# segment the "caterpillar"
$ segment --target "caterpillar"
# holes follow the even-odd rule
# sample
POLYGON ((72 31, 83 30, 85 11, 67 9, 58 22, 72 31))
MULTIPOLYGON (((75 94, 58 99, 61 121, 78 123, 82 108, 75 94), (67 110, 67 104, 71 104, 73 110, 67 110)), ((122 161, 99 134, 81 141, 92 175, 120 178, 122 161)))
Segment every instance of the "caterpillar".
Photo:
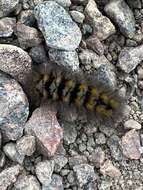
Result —
POLYGON ((118 118, 122 116, 124 103, 123 99, 120 97, 118 92, 106 86, 102 83, 90 76, 85 75, 81 72, 75 73, 71 72, 68 70, 57 65, 55 66, 49 66, 48 71, 41 75, 39 82, 37 87, 41 95, 44 99, 49 101, 53 104, 56 104, 56 108, 60 110, 60 109, 64 107, 66 112, 70 108, 75 109, 81 113, 85 114, 90 118, 94 118, 102 120, 106 119, 110 119, 114 121, 118 119, 118 118))

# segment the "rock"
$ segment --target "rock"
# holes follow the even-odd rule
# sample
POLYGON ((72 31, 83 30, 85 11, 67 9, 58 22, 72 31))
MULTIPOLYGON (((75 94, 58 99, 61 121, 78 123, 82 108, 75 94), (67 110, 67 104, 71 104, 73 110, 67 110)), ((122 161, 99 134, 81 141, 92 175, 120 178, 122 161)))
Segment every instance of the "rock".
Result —
POLYGON ((141 129, 141 124, 136 121, 132 119, 128 119, 130 120, 127 120, 124 124, 125 129, 138 129, 136 130, 141 129))
POLYGON ((5 18, 0 19, 0 37, 11 37, 16 27, 16 18, 5 17, 5 18))
POLYGON ((127 37, 132 38, 135 32, 135 19, 133 13, 129 7, 124 0, 114 0, 110 2, 105 6, 105 11, 108 16, 117 24, 120 30, 123 34, 124 35, 127 37))
POLYGON ((94 171, 94 167, 88 164, 79 164, 81 165, 77 165, 73 167, 73 169, 77 178, 78 182, 78 185, 81 187, 85 186, 89 183, 96 180, 96 176, 94 171))
POLYGON ((73 10, 71 11, 70 12, 70 13, 74 21, 81 24, 81 22, 82 24, 85 18, 84 14, 78 11, 73 10))
POLYGON ((29 156, 30 156, 35 152, 36 148, 36 144, 35 137, 33 136, 28 135, 26 136, 21 137, 18 141, 17 139, 16 146, 17 150, 20 154, 26 156, 24 155, 29 156))
POLYGON ((30 27, 20 23, 17 23, 17 35, 19 43, 21 48, 25 49, 39 45, 42 41, 42 40, 39 34, 38 30, 32 27, 30 27))
POLYGON ((21 23, 27 26, 33 26, 35 22, 35 18, 34 15, 33 10, 24 10, 20 12, 18 19, 18 23, 21 23))
POLYGON ((46 105, 44 105, 34 111, 31 117, 25 126, 25 131, 27 134, 34 135, 36 138, 37 145, 39 146, 39 151, 41 151, 44 155, 53 156, 57 149, 60 142, 63 137, 63 131, 58 122, 56 116, 56 112, 52 111, 50 111, 50 108, 46 105))
POLYGON ((72 168, 77 165, 86 164, 87 164, 87 158, 83 155, 74 155, 76 156, 69 157, 69 162, 68 162, 71 168, 72 168))
POLYGON ((124 155, 126 157, 130 159, 139 159, 141 155, 140 150, 141 145, 140 144, 140 138, 138 132, 135 131, 135 129, 132 129, 123 136, 121 141, 120 144, 122 152, 124 155))
POLYGON ((81 32, 79 28, 75 22, 73 22, 71 18, 64 8, 55 2, 53 1, 46 1, 36 6, 35 9, 34 13, 38 23, 39 28, 43 34, 46 41, 47 45, 48 46, 52 48, 63 50, 73 51, 74 50, 78 47, 81 40, 81 32))
POLYGON ((49 185, 49 182, 50 184, 52 179, 51 178, 53 173, 54 167, 54 161, 52 160, 48 161, 48 160, 40 162, 36 165, 36 167, 35 169, 37 177, 42 184, 42 185, 46 186, 49 185))
POLYGON ((107 38, 111 35, 115 33, 115 31, 116 31, 114 26, 108 18, 102 15, 102 14, 98 9, 95 1, 93 0, 89 0, 88 3, 85 8, 85 15, 92 25, 94 30, 94 34, 101 40, 105 40, 107 38))
POLYGON ((42 186, 42 190, 64 190, 64 187, 62 181, 62 177, 56 174, 53 174, 52 176, 51 183, 47 186, 42 186))
POLYGON ((1 151, 0 152, 0 169, 4 167, 6 160, 5 154, 1 151))
POLYGON ((11 142, 9 143, 7 143, 3 148, 3 150, 7 157, 11 160, 20 164, 22 164, 24 159, 24 155, 19 154, 19 153, 16 148, 16 144, 11 142))
POLYGON ((2 17, 6 17, 7 16, 17 8, 19 3, 19 0, 12 0, 4 1, 6 0, 1 0, 0 3, 0 19, 2 17))
POLYGON ((93 163, 96 168, 99 168, 103 163, 105 159, 105 154, 103 150, 99 147, 98 147, 95 149, 94 150, 89 157, 89 161, 93 163))
POLYGON ((66 165, 68 161, 67 157, 66 157, 62 155, 55 155, 53 159, 55 163, 54 171, 57 173, 61 171, 62 168, 66 165))
POLYGON ((76 51, 66 51, 62 50, 50 49, 49 52, 49 56, 50 60, 55 62, 59 65, 69 68, 70 68, 74 71, 80 70, 79 69, 79 62, 78 55, 76 51))
POLYGON ((3 190, 7 190, 8 187, 14 183, 15 183, 18 176, 22 170, 22 167, 20 165, 17 165, 13 166, 3 170, 0 174, 0 189, 3 190))
POLYGON ((31 74, 31 65, 32 61, 30 57, 27 52, 26 52, 20 48, 12 45, 2 44, 0 44, 0 61, 1 59, 0 66, 0 70, 1 70, 11 75, 17 80, 24 85, 24 84, 27 85, 27 79, 29 79, 29 75, 31 74))
POLYGON ((67 8, 65 7, 70 7, 71 4, 71 0, 53 0, 56 2, 61 5, 61 6, 67 8))
POLYGON ((64 133, 63 137, 66 144, 68 145, 75 142, 77 136, 77 132, 75 124, 67 122, 63 123, 63 133, 64 133))
POLYGON ((94 134, 96 144, 105 144, 106 142, 106 138, 104 134, 102 133, 95 133, 95 136, 94 134))
POLYGON ((24 175, 20 175, 17 180, 14 184, 14 186, 12 190, 41 190, 40 184, 39 183, 35 176, 31 175, 26 175, 22 174, 24 175))
POLYGON ((82 50, 80 54, 79 52, 79 58, 82 64, 86 69, 91 71, 92 70, 94 71, 94 75, 96 79, 106 86, 111 87, 111 89, 115 89, 117 80, 116 82, 115 70, 114 66, 108 61, 104 55, 103 56, 99 56, 94 52, 91 50, 82 50))
MULTIPOLYGON (((23 130, 23 126, 25 123, 28 117, 29 113, 29 106, 27 98, 19 84, 13 79, 9 76, 2 72, 0 72, 0 128, 4 138, 11 140, 15 140, 22 136, 23 130)), ((3 62, 2 59, 0 64, 3 62)))
POLYGON ((88 48, 94 51, 99 55, 103 55, 104 53, 104 49, 103 45, 98 38, 94 35, 90 36, 89 38, 87 38, 85 42, 86 42, 86 44, 87 48, 88 48))
POLYGON ((1 150, 2 140, 2 135, 0 131, 0 148, 1 150))
POLYGON ((117 64, 119 68, 123 70, 124 72, 129 73, 134 70, 139 63, 143 60, 143 55, 142 53, 143 49, 143 45, 138 46, 133 48, 124 48, 121 52, 119 56, 118 63, 119 64, 117 64))
POLYGON ((131 0, 127 0, 127 4, 128 3, 130 7, 134 8, 141 9, 142 5, 140 0, 133 1, 131 0))
POLYGON ((113 165, 111 161, 110 160, 106 160, 108 161, 105 161, 103 165, 100 167, 100 171, 103 175, 107 175, 111 177, 117 177, 121 176, 121 173, 119 169, 118 169, 114 166, 113 165))

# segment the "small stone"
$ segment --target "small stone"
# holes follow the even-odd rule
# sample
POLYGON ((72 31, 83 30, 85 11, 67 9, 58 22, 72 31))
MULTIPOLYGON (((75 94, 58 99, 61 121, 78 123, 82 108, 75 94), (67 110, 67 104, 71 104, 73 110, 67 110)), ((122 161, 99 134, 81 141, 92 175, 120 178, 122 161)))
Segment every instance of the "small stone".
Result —
POLYGON ((68 162, 71 168, 72 168, 77 165, 84 164, 88 163, 87 162, 87 158, 83 155, 74 155, 76 156, 69 157, 69 162, 68 162))
POLYGON ((124 155, 126 157, 130 159, 139 159, 141 155, 140 150, 141 145, 140 144, 140 139, 139 134, 136 130, 135 132, 135 129, 132 129, 123 136, 121 141, 120 144, 122 152, 124 155))
POLYGON ((114 178, 114 177, 118 177, 121 176, 121 173, 119 169, 114 166, 113 165, 111 161, 110 160, 106 160, 108 161, 105 161, 103 165, 100 167, 100 171, 103 175, 107 175, 114 178))
POLYGON ((63 182, 62 181, 62 177, 56 174, 53 174, 52 176, 51 183, 47 186, 42 186, 42 190, 64 190, 63 182))
POLYGON ((55 153, 61 140, 63 137, 63 131, 59 124, 57 120, 56 113, 55 111, 50 110, 50 107, 46 104, 36 109, 33 113, 31 117, 25 126, 25 132, 30 135, 32 135, 36 137, 36 141, 40 152, 47 156, 53 156, 55 153))
POLYGON ((119 64, 117 64, 119 68, 123 70, 124 72, 129 73, 134 70, 139 63, 143 60, 143 55, 142 53, 143 49, 143 45, 138 46, 133 48, 124 48, 121 52, 119 56, 118 63, 119 64))
POLYGON ((105 154, 103 150, 99 147, 98 147, 95 149, 94 150, 89 157, 90 163, 91 161, 94 165, 95 166, 97 167, 95 168, 99 168, 103 163, 105 159, 105 154))
POLYGON ((36 165, 36 167, 35 169, 37 177, 42 184, 42 185, 46 186, 50 184, 48 183, 51 183, 52 178, 51 178, 53 173, 54 167, 54 161, 52 160, 48 161, 48 160, 40 162, 36 165))
MULTIPOLYGON (((15 140, 22 136, 23 130, 23 126, 25 123, 28 117, 29 113, 29 106, 27 98, 19 84, 13 79, 8 75, 2 72, 0 72, 0 128, 4 138, 8 139, 9 140, 15 140)), ((3 62, 2 59, 1 62, 3 62)))
POLYGON ((33 26, 35 22, 35 18, 34 15, 33 10, 23 10, 25 11, 21 11, 18 18, 18 22, 23 24, 27 26, 33 26))
POLYGON ((6 44, 0 44, 0 70, 9 74, 12 76, 22 84, 27 86, 27 79, 29 79, 29 75, 31 74, 31 67, 32 61, 30 57, 27 52, 26 52, 20 48, 12 45, 6 44))
POLYGON ((0 19, 0 37, 11 37, 16 27, 16 18, 5 17, 5 18, 0 19))
POLYGON ((1 151, 0 152, 0 169, 4 167, 6 160, 5 154, 1 151))
POLYGON ((17 139, 16 145, 17 151, 22 155, 30 156, 34 153, 36 148, 36 143, 35 138, 34 136, 26 135, 28 136, 24 136, 18 140, 17 139))
POLYGON ((127 4, 128 3, 130 7, 134 8, 141 9, 142 5, 141 0, 131 1, 133 0, 127 0, 127 4))
POLYGON ((47 1, 37 5, 34 12, 38 23, 39 28, 43 34, 46 41, 47 45, 48 46, 52 48, 63 50, 73 51, 74 50, 78 47, 81 40, 81 32, 78 26, 77 25, 72 19, 66 10, 61 6, 55 2, 53 1, 47 1))
POLYGON ((106 143, 106 139, 104 134, 102 133, 95 133, 94 137, 95 136, 96 145, 97 144, 105 144, 106 143))
POLYGON ((11 160, 20 164, 22 164, 24 159, 24 155, 19 154, 19 153, 16 148, 16 144, 14 143, 7 143, 3 148, 3 150, 7 157, 11 160))
POLYGON ((73 167, 73 169, 77 178, 78 182, 80 187, 83 187, 85 184, 85 187, 88 183, 96 180, 96 176, 94 171, 94 167, 88 164, 79 164, 81 165, 77 165, 73 167))
POLYGON ((70 13, 74 21, 81 24, 81 22, 82 24, 85 18, 84 14, 78 11, 72 10, 74 11, 70 11, 70 13))
POLYGON ((77 132, 75 124, 67 122, 63 123, 63 133, 64 133, 63 137, 66 144, 68 145, 75 142, 77 136, 77 132))
POLYGON ((120 30, 123 34, 124 35, 127 37, 132 38, 135 32, 135 19, 132 11, 129 7, 124 0, 112 0, 114 1, 110 1, 105 7, 105 11, 108 16, 117 24, 120 30))
POLYGON ((19 3, 19 0, 12 0, 4 1, 6 0, 1 0, 0 3, 0 18, 3 17, 4 17, 8 16, 11 12, 15 11, 19 3))
POLYGON ((67 164, 68 160, 65 156, 61 155, 55 155, 53 159, 55 163, 54 171, 57 173, 60 172, 63 167, 67 164))
POLYGON ((103 45, 98 38, 94 35, 92 36, 90 36, 90 37, 86 39, 86 43, 87 47, 88 48, 94 51, 99 55, 103 55, 104 53, 104 49, 103 45))
POLYGON ((95 1, 93 0, 89 0, 87 5, 86 6, 85 11, 85 15, 92 25, 94 30, 94 34, 101 40, 105 40, 107 38, 111 35, 115 33, 115 31, 116 31, 114 26, 108 18, 102 15, 102 14, 98 9, 95 1))
POLYGON ((139 66, 138 67, 137 69, 138 79, 143 79, 143 68, 139 66))
POLYGON ((50 60, 56 62, 58 65, 63 66, 69 68, 70 68, 74 71, 80 70, 79 69, 79 62, 78 55, 76 51, 66 51, 62 50, 50 49, 49 52, 49 56, 50 60))
POLYGON ((41 190, 40 184, 39 183, 35 176, 31 175, 20 175, 17 180, 14 184, 14 188, 11 190, 41 190))
POLYGON ((17 34, 18 40, 20 44, 20 47, 24 49, 25 49, 39 45, 42 41, 42 40, 39 34, 38 30, 32 27, 27 26, 21 23, 17 23, 17 34))
POLYGON ((53 0, 56 2, 61 5, 61 6, 67 8, 65 7, 70 7, 71 4, 71 0, 53 0))
POLYGON ((0 189, 3 190, 7 190, 9 186, 10 186, 14 183, 16 182, 18 176, 22 170, 22 167, 20 165, 16 165, 14 166, 13 166, 3 170, 0 174, 0 189))
POLYGON ((141 129, 141 124, 136 121, 132 119, 128 119, 130 120, 127 120, 124 124, 125 129, 138 129, 136 130, 141 129))

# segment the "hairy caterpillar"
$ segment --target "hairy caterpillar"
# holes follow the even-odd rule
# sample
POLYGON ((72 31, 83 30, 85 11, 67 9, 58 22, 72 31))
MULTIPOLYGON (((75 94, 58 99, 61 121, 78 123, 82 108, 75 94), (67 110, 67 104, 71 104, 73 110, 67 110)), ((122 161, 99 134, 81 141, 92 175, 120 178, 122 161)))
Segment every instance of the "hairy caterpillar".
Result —
POLYGON ((121 117, 123 108, 123 99, 119 96, 118 92, 106 87, 100 82, 94 79, 90 76, 85 76, 84 74, 80 73, 73 73, 68 70, 64 68, 62 68, 56 65, 57 66, 49 66, 48 71, 41 75, 41 78, 37 86, 41 94, 44 98, 45 99, 50 101, 53 103, 51 104, 56 103, 56 108, 60 110, 63 106, 67 112, 68 108, 76 109, 76 110, 86 114, 89 117, 94 117, 97 119, 111 119, 115 121, 118 117, 121 117))

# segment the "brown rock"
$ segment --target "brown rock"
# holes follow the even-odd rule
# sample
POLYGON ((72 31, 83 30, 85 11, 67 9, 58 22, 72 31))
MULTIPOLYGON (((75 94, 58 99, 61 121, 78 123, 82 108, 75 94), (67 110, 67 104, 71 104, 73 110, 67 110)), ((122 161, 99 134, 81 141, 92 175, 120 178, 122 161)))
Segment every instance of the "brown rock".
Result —
POLYGON ((33 135, 36 137, 38 148, 39 146, 39 151, 45 155, 52 156, 53 156, 57 149, 60 142, 63 137, 63 131, 58 122, 56 116, 56 112, 51 110, 50 111, 50 107, 46 105, 44 105, 34 111, 31 117, 25 126, 25 130, 27 134, 33 135))
POLYGON ((141 145, 140 144, 140 139, 139 134, 136 130, 135 132, 135 129, 132 129, 123 136, 121 141, 120 144, 122 152, 124 155, 125 156, 130 159, 139 159, 141 155, 140 150, 141 145))
POLYGON ((114 166, 113 165, 111 161, 110 160, 106 160, 108 161, 105 161, 103 165, 100 167, 100 171, 103 175, 107 175, 111 177, 119 177, 121 174, 120 170, 118 169, 114 166))

